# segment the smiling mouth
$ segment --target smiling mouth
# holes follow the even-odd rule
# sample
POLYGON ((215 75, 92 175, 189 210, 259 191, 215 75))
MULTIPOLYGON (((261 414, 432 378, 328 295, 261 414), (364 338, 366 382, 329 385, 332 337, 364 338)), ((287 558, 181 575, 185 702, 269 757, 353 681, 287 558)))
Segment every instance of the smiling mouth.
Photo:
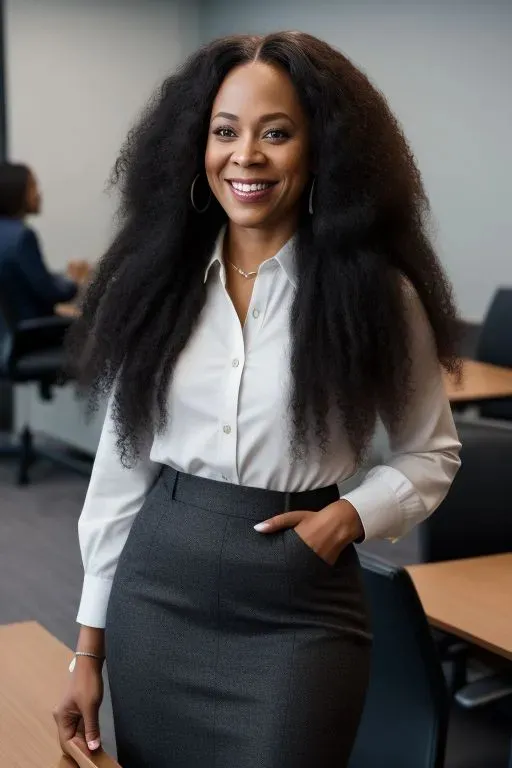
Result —
POLYGON ((231 180, 227 182, 237 191, 247 193, 264 191, 274 186, 278 182, 264 182, 248 183, 231 180))
POLYGON ((233 180, 226 180, 229 186, 233 195, 238 201, 246 203, 254 203, 266 200, 270 195, 273 188, 279 183, 274 181, 250 182, 245 182, 233 180))

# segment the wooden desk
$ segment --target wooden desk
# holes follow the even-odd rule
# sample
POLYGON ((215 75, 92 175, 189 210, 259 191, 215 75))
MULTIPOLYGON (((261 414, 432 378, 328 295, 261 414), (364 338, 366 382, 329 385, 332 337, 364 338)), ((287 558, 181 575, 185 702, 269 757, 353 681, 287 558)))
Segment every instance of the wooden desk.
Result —
POLYGON ((512 553, 460 560, 409 566, 407 569, 414 583, 429 621, 432 625, 489 650, 508 659, 512 659, 512 553))
POLYGON ((472 360, 467 359, 463 360, 463 374, 461 384, 457 387, 452 378, 445 374, 445 385, 450 402, 475 402, 487 399, 505 397, 512 397, 512 368, 505 368, 472 360))
MULTIPOLYGON (((67 669, 73 653, 36 622, 23 623, 0 626, 0 766, 8 768, 71 768, 77 764, 62 755, 51 710, 59 701, 64 692, 69 673, 67 669)), ((116 762, 104 753, 93 760, 86 758, 81 765, 102 768, 120 768, 116 762)))
POLYGON ((62 303, 55 305, 54 310, 57 315, 64 317, 75 319, 79 317, 81 312, 79 305, 73 302, 69 302, 67 303, 62 303))

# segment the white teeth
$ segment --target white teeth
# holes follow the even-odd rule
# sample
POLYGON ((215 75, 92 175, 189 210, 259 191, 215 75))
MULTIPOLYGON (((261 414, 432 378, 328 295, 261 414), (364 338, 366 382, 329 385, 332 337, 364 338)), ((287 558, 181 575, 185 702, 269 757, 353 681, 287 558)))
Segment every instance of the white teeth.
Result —
POLYGON ((238 182, 233 181, 231 183, 234 189, 246 193, 259 191, 263 191, 273 185, 269 183, 264 183, 246 184, 238 182))

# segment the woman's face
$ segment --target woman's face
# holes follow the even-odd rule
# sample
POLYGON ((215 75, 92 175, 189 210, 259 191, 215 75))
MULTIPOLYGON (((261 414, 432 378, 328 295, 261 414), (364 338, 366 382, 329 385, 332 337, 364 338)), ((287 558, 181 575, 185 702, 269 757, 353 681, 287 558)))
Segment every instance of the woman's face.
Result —
POLYGON ((30 215, 34 215, 40 213, 41 207, 41 196, 38 185, 37 180, 31 171, 30 172, 27 183, 25 203, 25 214, 30 215))
POLYGON ((294 87, 287 74, 280 68, 259 62, 240 66, 230 72, 223 82, 214 101, 205 158, 206 173, 212 191, 232 222, 242 227, 261 228, 278 226, 297 217, 300 199, 310 174, 308 123, 294 87))

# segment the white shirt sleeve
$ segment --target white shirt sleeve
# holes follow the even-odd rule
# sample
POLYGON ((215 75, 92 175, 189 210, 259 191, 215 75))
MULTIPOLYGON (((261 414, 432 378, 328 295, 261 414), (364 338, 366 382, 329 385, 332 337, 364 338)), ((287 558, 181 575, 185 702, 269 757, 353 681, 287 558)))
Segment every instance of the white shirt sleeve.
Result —
POLYGON ((406 281, 407 312, 410 318, 412 371, 412 392, 407 410, 398 430, 388 433, 392 457, 387 464, 375 467, 366 475, 361 485, 343 496, 355 507, 362 521, 366 539, 379 537, 395 539, 401 537, 435 510, 445 497, 460 466, 459 452, 461 445, 459 441, 444 386, 441 368, 438 361, 433 333, 421 300, 412 285, 406 281))
POLYGON ((128 469, 122 465, 116 447, 116 438, 112 417, 112 397, 108 404, 106 416, 83 509, 78 524, 79 539, 84 569, 84 582, 77 622, 83 625, 100 628, 104 628, 111 587, 118 561, 134 520, 159 472, 161 466, 149 459, 151 440, 147 439, 140 449, 140 457, 136 465, 128 469))

